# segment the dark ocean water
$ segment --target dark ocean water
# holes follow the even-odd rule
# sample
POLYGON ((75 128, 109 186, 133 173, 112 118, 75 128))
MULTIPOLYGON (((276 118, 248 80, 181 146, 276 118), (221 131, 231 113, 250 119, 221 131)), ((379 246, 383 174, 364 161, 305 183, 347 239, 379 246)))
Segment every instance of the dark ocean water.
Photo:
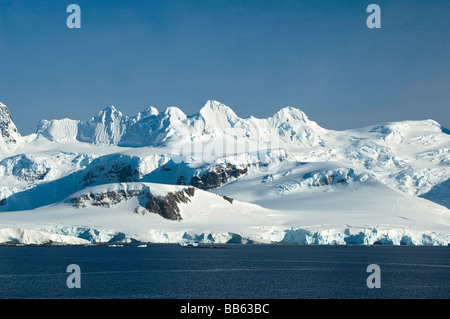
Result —
POLYGON ((175 245, 152 244, 145 248, 138 248, 136 244, 122 247, 95 246, 89 247, 66 246, 52 247, 0 247, 0 298, 111 298, 132 299, 139 298, 192 299, 250 299, 361 298, 418 298, 422 299, 439 298, 450 299, 450 247, 370 246, 236 245, 223 245, 227 249, 199 248, 185 248, 175 245), (368 289, 366 280, 369 275, 366 271, 369 264, 379 264, 381 272, 381 288, 368 289), (80 268, 81 288, 68 289, 66 281, 70 273, 66 272, 68 264, 77 264, 80 268))

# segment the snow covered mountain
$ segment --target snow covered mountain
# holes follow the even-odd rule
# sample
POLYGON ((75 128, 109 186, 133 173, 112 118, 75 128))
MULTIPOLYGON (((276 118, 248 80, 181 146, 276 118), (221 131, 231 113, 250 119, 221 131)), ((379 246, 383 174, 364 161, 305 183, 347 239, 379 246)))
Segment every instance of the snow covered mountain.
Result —
POLYGON ((21 136, 14 125, 7 107, 0 103, 0 242, 39 243, 60 241, 68 243, 127 241, 175 242, 188 238, 203 242, 259 242, 393 244, 435 244, 446 245, 450 243, 450 132, 433 120, 390 122, 352 130, 335 131, 322 128, 298 109, 286 107, 267 119, 238 117, 232 109, 217 101, 208 101, 198 113, 188 116, 174 106, 160 112, 151 106, 132 118, 109 106, 87 121, 65 119, 41 120, 34 135, 21 136))
POLYGON ((268 119, 258 119, 254 118, 244 119, 239 118, 230 108, 216 101, 208 101, 198 114, 188 116, 176 107, 169 107, 163 112, 158 112, 155 108, 150 107, 133 118, 126 116, 112 106, 103 110, 96 116, 85 122, 66 119, 49 121, 43 120, 38 124, 37 134, 51 141, 58 142, 75 140, 95 144, 117 145, 122 147, 165 146, 179 143, 204 142, 219 139, 241 139, 254 142, 269 142, 275 134, 285 142, 305 143, 316 145, 320 138, 316 134, 320 133, 321 129, 315 122, 309 120, 303 112, 291 107, 284 108, 268 119))

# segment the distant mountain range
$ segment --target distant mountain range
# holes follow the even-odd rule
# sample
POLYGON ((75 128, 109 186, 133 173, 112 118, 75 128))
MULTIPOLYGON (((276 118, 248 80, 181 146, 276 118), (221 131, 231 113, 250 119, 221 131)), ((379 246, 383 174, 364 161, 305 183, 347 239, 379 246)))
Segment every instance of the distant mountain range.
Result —
POLYGON ((296 108, 285 107, 267 119, 238 117, 232 109, 217 101, 208 101, 197 114, 188 116, 174 106, 161 112, 151 107, 131 118, 111 106, 87 121, 56 119, 40 121, 35 134, 24 136, 20 135, 6 106, 0 102, 0 243, 40 243, 61 242, 74 244, 111 241, 174 242, 189 240, 204 242, 265 242, 360 244, 426 244, 449 245, 450 236, 450 132, 434 120, 390 122, 352 130, 333 131, 321 127, 296 108))

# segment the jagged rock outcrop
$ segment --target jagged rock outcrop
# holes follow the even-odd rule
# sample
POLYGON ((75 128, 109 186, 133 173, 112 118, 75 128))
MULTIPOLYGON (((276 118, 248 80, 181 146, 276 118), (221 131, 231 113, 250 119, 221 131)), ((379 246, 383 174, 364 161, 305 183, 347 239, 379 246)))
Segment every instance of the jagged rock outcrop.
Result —
POLYGON ((370 179, 375 179, 374 175, 364 174, 357 174, 353 169, 345 168, 339 168, 339 169, 317 172, 313 172, 303 175, 303 185, 317 187, 330 185, 335 184, 347 183, 351 181, 362 181, 370 179))
POLYGON ((93 206, 104 207, 108 208, 112 206, 136 196, 140 195, 140 190, 116 190, 112 191, 108 191, 103 193, 92 193, 81 195, 71 199, 70 202, 74 203, 77 208, 87 207, 88 203, 93 206))
POLYGON ((178 191, 169 192, 164 195, 156 195, 152 193, 149 187, 143 187, 138 189, 127 189, 110 190, 103 192, 93 192, 86 194, 79 195, 70 199, 69 202, 73 203, 75 207, 80 208, 86 207, 89 205, 108 208, 133 198, 137 198, 138 204, 134 211, 136 213, 154 213, 159 215, 166 219, 177 221, 183 220, 181 218, 179 204, 182 203, 186 203, 190 202, 190 198, 194 196, 195 192, 195 187, 188 187, 178 191))
MULTIPOLYGON (((152 184, 140 183, 125 183, 117 184, 112 184, 94 187, 88 192, 82 192, 78 193, 66 200, 77 208, 85 208, 90 206, 106 208, 110 208, 132 200, 131 205, 136 205, 133 211, 138 214, 144 214, 152 213, 157 214, 166 219, 176 221, 182 221, 180 204, 189 204, 196 193, 196 188, 190 186, 169 188, 161 194, 161 190, 154 190, 152 184)), ((212 195, 216 198, 221 198, 233 205, 234 199, 228 196, 212 195)), ((157 189, 161 186, 153 183, 157 189)), ((130 210, 129 203, 126 209, 130 210)))
POLYGON ((367 181, 379 181, 379 179, 373 174, 365 172, 355 172, 354 169, 342 167, 344 168, 338 168, 327 170, 313 171, 304 175, 297 180, 294 179, 278 186, 278 193, 281 195, 286 195, 295 192, 301 192, 313 188, 317 188, 327 186, 349 185, 353 183, 361 183, 367 181))
POLYGON ((2 103, 0 103, 0 149, 6 150, 10 148, 11 145, 17 144, 21 137, 13 121, 10 113, 7 107, 2 103))
POLYGON ((182 220, 180 213, 180 209, 178 204, 183 203, 187 203, 191 200, 189 198, 194 196, 195 189, 194 187, 185 188, 180 191, 170 192, 165 196, 155 196, 147 191, 140 195, 143 196, 140 201, 144 200, 145 209, 150 212, 155 213, 167 219, 178 221, 182 220))
POLYGON ((30 182, 34 182, 39 180, 43 180, 51 168, 43 162, 38 161, 37 162, 33 156, 21 154, 21 155, 14 156, 4 159, 0 163, 0 176, 11 175, 18 179, 20 181, 30 182))
POLYGON ((120 154, 111 154, 113 155, 103 156, 98 158, 91 163, 84 173, 79 183, 84 186, 88 186, 93 184, 105 182, 136 182, 140 179, 139 167, 140 159, 137 157, 132 157, 120 154))
POLYGON ((208 171, 204 173, 200 176, 195 176, 191 178, 190 185, 196 187, 200 189, 206 190, 220 187, 221 186, 232 178, 237 178, 243 174, 247 173, 249 165, 245 166, 241 168, 235 165, 229 163, 217 165, 208 171))

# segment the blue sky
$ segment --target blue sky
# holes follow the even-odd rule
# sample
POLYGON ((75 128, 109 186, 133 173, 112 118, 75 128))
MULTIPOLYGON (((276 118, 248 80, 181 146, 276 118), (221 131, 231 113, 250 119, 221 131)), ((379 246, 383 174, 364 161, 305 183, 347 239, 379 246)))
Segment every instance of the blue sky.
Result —
POLYGON ((39 119, 68 118, 86 120, 111 104, 130 117, 152 105, 163 111, 167 106, 178 106, 188 115, 196 113, 208 99, 218 100, 233 108, 240 117, 268 117, 284 106, 293 106, 301 109, 321 126, 332 129, 355 128, 386 121, 433 118, 446 127, 450 127, 449 103, 450 99, 450 1, 378 0, 333 1, 329 0, 263 1, 204 0, 100 1, 45 1, 1 0, 0 8, 0 100, 9 107, 15 122, 22 134, 34 133, 39 119), (81 6, 81 29, 69 29, 66 25, 66 8, 71 2, 81 6), (381 7, 381 29, 369 29, 366 25, 366 8, 373 2, 381 7))

